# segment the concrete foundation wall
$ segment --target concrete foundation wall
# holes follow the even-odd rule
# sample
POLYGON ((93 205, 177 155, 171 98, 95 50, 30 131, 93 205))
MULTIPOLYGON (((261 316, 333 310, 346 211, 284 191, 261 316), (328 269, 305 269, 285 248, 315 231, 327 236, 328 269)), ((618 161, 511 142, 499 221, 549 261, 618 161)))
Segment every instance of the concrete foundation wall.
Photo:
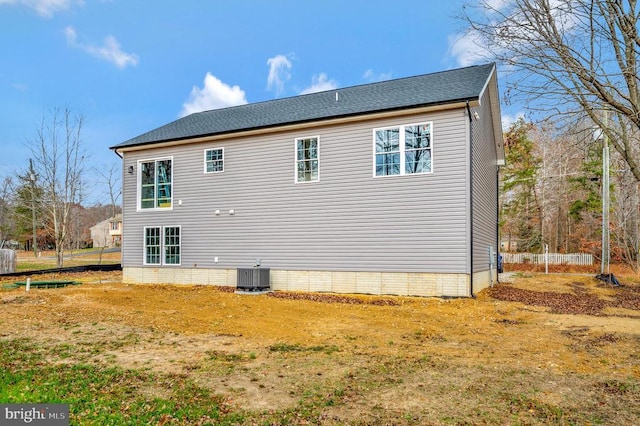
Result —
POLYGON ((493 285, 497 282, 497 269, 493 269, 492 271, 487 270, 485 271, 477 272, 473 274, 473 294, 477 295, 480 291, 493 285))
MULTIPOLYGON (((469 297, 469 276, 465 274, 372 272, 326 271, 295 271, 270 269, 270 281, 272 290, 289 291, 347 293, 434 297, 469 297)), ((187 284, 233 286, 237 286, 237 269, 174 268, 126 267, 123 270, 123 282, 128 283, 157 284, 187 284)), ((478 272, 475 276, 482 275, 478 272)))

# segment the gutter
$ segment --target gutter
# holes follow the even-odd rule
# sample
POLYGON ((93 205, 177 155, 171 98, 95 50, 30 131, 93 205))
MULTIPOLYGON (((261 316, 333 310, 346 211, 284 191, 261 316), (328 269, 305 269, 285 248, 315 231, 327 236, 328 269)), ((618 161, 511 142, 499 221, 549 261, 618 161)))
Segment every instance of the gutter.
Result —
POLYGON ((470 263, 469 267, 470 273, 470 297, 475 298, 473 290, 473 262, 474 258, 473 253, 474 253, 473 246, 474 241, 473 236, 473 221, 474 217, 473 212, 474 212, 473 197, 473 123, 472 114, 470 108, 469 101, 466 102, 466 107, 469 119, 469 141, 470 145, 469 154, 469 169, 470 175, 469 179, 470 187, 469 195, 470 199, 469 201, 470 211, 469 217, 470 223, 470 235, 469 239, 470 249, 470 257, 469 255, 470 263))

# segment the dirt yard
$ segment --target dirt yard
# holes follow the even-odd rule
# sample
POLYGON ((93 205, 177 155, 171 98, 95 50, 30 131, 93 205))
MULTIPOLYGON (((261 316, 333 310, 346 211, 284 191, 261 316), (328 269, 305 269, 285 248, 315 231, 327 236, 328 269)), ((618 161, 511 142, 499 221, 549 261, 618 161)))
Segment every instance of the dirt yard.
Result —
MULTIPOLYGON (((504 283, 487 290, 474 299, 449 299, 286 293, 239 295, 233 289, 199 286, 123 285, 120 273, 86 273, 73 276, 83 284, 57 289, 3 289, 0 293, 0 340, 25 338, 51 348, 63 345, 75 348, 71 362, 111 365, 186 376, 226 397, 229 409, 262 414, 294 409, 311 395, 324 401, 317 424, 586 424, 633 424, 640 416, 640 285, 627 282, 621 287, 611 287, 588 276, 568 275, 518 274, 511 283, 504 283)), ((143 390, 151 396, 166 392, 160 387, 143 390)), ((61 279, 57 276, 37 276, 36 280, 61 279)), ((0 285, 15 281, 5 279, 0 285)))

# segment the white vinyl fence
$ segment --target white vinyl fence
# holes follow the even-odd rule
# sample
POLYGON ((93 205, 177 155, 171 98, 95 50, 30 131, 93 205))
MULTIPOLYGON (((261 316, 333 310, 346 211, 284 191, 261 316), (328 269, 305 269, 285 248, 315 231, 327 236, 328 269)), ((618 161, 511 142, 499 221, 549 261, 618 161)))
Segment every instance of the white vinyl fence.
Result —
POLYGON ((567 254, 561 253, 536 254, 532 253, 502 253, 503 259, 503 263, 515 263, 546 264, 545 256, 548 256, 548 264, 557 265, 561 265, 565 264, 570 265, 593 265, 593 255, 586 253, 571 253, 567 254))
POLYGON ((9 249, 0 249, 0 274, 5 273, 11 273, 16 272, 17 260, 17 256, 16 251, 9 249))

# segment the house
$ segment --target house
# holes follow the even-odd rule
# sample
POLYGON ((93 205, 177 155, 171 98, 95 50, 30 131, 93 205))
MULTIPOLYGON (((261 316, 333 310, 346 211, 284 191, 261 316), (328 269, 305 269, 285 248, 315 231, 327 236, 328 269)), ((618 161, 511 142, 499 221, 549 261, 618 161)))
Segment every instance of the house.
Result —
POLYGON ((102 221, 90 228, 91 239, 94 247, 108 247, 106 248, 120 247, 122 242, 122 214, 117 214, 117 215, 102 221))
POLYGON ((495 64, 488 64, 191 114, 110 148, 123 159, 123 210, 125 239, 123 243, 123 280, 128 283, 180 283, 236 286, 237 268, 269 267, 272 290, 468 297, 489 286, 496 278, 496 255, 498 244, 498 168, 505 160, 495 64))

